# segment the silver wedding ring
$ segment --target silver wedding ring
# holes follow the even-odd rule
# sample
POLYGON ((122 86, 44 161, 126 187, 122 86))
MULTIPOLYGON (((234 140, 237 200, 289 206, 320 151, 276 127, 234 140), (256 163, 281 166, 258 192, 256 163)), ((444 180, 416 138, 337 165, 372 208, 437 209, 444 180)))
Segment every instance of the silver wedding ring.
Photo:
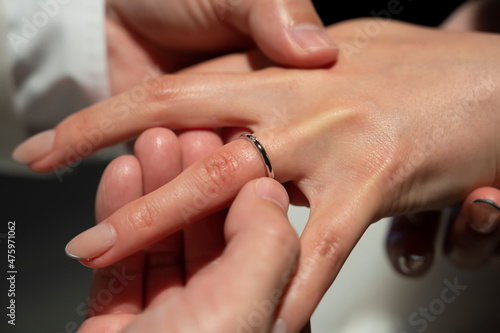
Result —
POLYGON ((241 138, 251 142, 258 151, 265 165, 266 170, 267 172, 267 176, 273 179, 274 179, 274 171, 271 164, 270 160, 266 152, 266 151, 262 145, 257 139, 255 136, 248 134, 243 134, 239 136, 241 138))

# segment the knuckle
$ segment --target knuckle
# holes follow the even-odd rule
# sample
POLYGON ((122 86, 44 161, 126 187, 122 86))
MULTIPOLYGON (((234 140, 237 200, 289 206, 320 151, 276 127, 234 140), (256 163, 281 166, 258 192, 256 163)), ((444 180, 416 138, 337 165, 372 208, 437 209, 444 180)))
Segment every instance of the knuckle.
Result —
POLYGON ((316 272, 320 268, 329 272, 336 272, 340 270, 340 268, 345 260, 347 255, 343 249, 340 235, 332 231, 320 234, 313 242, 315 243, 311 256, 301 261, 297 275, 300 278, 306 280, 316 272))
POLYGON ((182 82, 179 82, 180 80, 177 76, 173 75, 168 75, 155 79, 154 85, 158 88, 149 90, 149 96, 153 102, 159 102, 164 103, 166 100, 169 101, 173 99, 179 95, 181 90, 180 91, 179 87, 183 86, 182 82))
POLYGON ((200 194, 209 198, 213 197, 222 192, 228 191, 227 189, 236 185, 235 181, 237 178, 242 163, 241 158, 237 153, 230 150, 219 150, 206 159, 201 160, 198 176, 199 184, 201 184, 198 189, 200 194))
POLYGON ((153 200, 142 200, 135 206, 134 206, 131 213, 130 212, 127 219, 130 227, 133 231, 137 231, 151 229, 156 223, 159 217, 160 213, 160 208, 157 202, 153 200))

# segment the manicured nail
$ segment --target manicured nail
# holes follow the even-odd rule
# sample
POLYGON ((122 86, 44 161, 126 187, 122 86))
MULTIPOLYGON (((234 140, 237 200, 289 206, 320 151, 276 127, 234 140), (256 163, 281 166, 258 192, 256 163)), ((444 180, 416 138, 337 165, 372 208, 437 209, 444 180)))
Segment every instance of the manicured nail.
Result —
POLYGON ((282 186, 278 186, 272 179, 268 178, 259 178, 256 183, 256 191, 258 195, 262 198, 266 200, 272 201, 281 207, 285 214, 288 210, 289 200, 286 191, 282 186))
POLYGON ((426 264, 427 260, 425 256, 415 255, 405 253, 401 253, 398 258, 398 265, 401 272, 405 274, 410 276, 414 276, 422 270, 426 264))
POLYGON ((478 199, 473 201, 471 210, 470 214, 473 217, 469 219, 469 224, 472 229, 477 232, 483 234, 487 234, 492 232, 497 226, 500 220, 500 208, 494 201, 487 199, 478 199))
POLYGON ((16 148, 12 154, 12 158, 17 162, 29 164, 32 163, 46 155, 53 147, 55 134, 55 130, 48 130, 40 133, 30 138, 21 144, 16 148))
POLYGON ((287 330, 285 322, 281 319, 281 318, 277 320, 273 326, 272 331, 272 333, 287 333, 286 328, 287 330))
POLYGON ((102 223, 80 234, 71 240, 67 245, 65 251, 68 256, 74 259, 92 259, 98 257, 109 249, 114 243, 116 234, 114 228, 107 223, 102 223))
POLYGON ((305 50, 309 50, 319 48, 337 48, 337 46, 330 37, 324 28, 316 25, 310 24, 302 24, 295 27, 291 30, 291 34, 292 38, 298 46, 305 50))

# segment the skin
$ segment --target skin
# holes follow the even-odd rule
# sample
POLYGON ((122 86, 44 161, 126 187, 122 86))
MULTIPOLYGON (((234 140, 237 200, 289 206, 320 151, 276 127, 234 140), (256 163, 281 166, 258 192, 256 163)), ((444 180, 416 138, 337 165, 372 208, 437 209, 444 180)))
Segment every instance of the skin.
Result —
POLYGON ((123 92, 141 83, 149 73, 148 68, 165 73, 170 73, 215 56, 256 47, 257 45, 271 60, 284 65, 302 68, 312 68, 324 66, 333 63, 336 59, 338 50, 331 40, 331 46, 302 49, 293 40, 291 34, 292 28, 302 24, 312 25, 325 30, 310 0, 196 0, 192 1, 178 0, 161 1, 151 0, 137 2, 122 0, 108 0, 106 25, 108 48, 108 65, 112 95, 123 92))
MULTIPOLYGON (((229 211, 215 214, 150 246, 146 251, 140 251, 106 268, 99 268, 94 271, 90 299, 98 300, 103 290, 116 290, 118 284, 114 280, 113 271, 125 272, 130 281, 118 292, 114 292, 111 301, 102 304, 89 302, 89 316, 78 332, 162 332, 166 330, 178 332, 217 332, 236 331, 241 324, 236 318, 242 318, 249 323, 256 308, 254 302, 271 305, 266 316, 262 316, 261 323, 251 325, 253 332, 268 332, 274 323, 274 309, 277 303, 269 301, 282 293, 299 256, 299 242, 296 234, 287 219, 288 198, 282 186, 275 181, 264 178, 266 200, 255 193, 257 180, 250 182, 244 186, 237 196, 229 211)), ((159 187, 168 182, 186 166, 222 145, 219 136, 212 131, 197 130, 184 132, 178 136, 163 127, 146 130, 135 143, 136 156, 122 156, 116 159, 107 167, 99 186, 96 203, 97 222, 101 222, 122 206, 159 187)))
MULTIPOLYGON (((247 127, 264 145, 273 163, 277 181, 288 184, 293 201, 305 197, 311 208, 310 217, 301 239, 301 254, 298 271, 288 290, 278 316, 284 320, 292 332, 303 326, 354 246, 369 224, 383 217, 440 208, 462 201, 474 189, 483 186, 499 187, 499 124, 499 37, 495 35, 445 32, 392 21, 362 45, 356 32, 379 22, 370 20, 355 20, 333 26, 328 31, 340 43, 340 57, 334 67, 308 71, 275 67, 249 73, 214 73, 224 61, 250 65, 248 56, 238 55, 210 63, 202 70, 209 73, 185 73, 156 79, 157 89, 149 91, 140 108, 131 109, 126 117, 116 118, 116 105, 110 100, 86 109, 69 117, 56 127, 55 145, 51 152, 30 165, 35 170, 46 171, 66 161, 65 147, 77 147, 91 129, 99 128, 99 122, 111 116, 116 126, 95 149, 131 138, 146 128, 160 125, 174 128, 247 127)), ((266 175, 263 165, 254 147, 244 140, 236 140, 197 162, 161 188, 121 208, 102 222, 111 225, 116 231, 116 242, 108 251, 84 263, 93 267, 107 266, 227 206, 247 181, 266 175), (192 198, 210 198, 202 205, 195 205, 192 198), (178 207, 190 207, 189 214, 184 214, 178 207)))
MULTIPOLYGON (((488 198, 497 204, 500 197, 500 190, 491 187, 474 190, 462 204, 462 207, 457 214, 451 214, 452 219, 448 221, 447 232, 444 243, 437 239, 438 228, 442 214, 438 211, 420 213, 409 216, 396 217, 387 238, 387 248, 390 260, 396 271, 403 275, 411 277, 419 277, 427 273, 432 266, 436 246, 443 247, 451 262, 458 267, 465 268, 476 268, 484 266, 487 262, 497 263, 500 252, 500 248, 495 251, 498 242, 494 230, 485 233, 479 230, 474 230, 474 226, 485 222, 485 213, 493 219, 497 211, 491 207, 484 207, 484 212, 475 208, 474 200, 488 198)), ((470 1, 463 4, 441 24, 441 29, 456 31, 475 31, 500 32, 499 20, 493 19, 498 11, 500 3, 495 0, 482 0, 480 1, 470 1)))

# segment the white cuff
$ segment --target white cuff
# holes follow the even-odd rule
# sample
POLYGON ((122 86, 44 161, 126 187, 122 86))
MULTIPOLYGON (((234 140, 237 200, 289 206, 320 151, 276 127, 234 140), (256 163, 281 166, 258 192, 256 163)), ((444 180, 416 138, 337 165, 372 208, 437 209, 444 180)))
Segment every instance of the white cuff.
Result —
POLYGON ((85 107, 110 97, 109 88, 105 34, 105 4, 103 0, 24 0, 13 2, 8 40, 11 46, 15 87, 15 103, 27 128, 32 132, 51 128, 67 116, 85 107))

